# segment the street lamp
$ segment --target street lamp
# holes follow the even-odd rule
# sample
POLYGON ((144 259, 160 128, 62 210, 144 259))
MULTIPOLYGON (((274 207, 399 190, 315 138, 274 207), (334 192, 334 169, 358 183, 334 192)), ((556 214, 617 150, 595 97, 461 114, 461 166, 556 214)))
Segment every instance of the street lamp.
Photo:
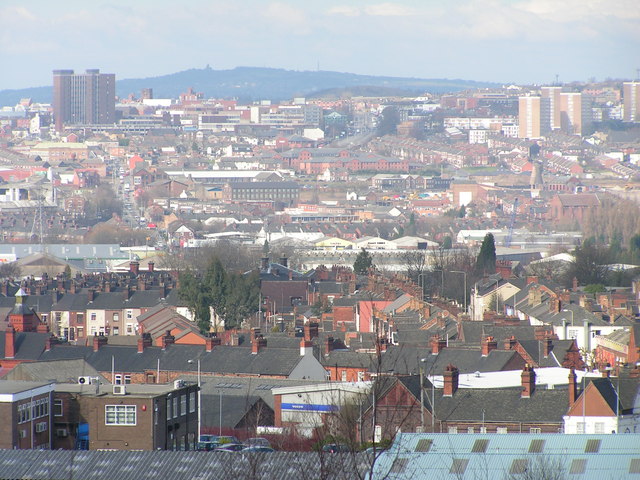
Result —
POLYGON ((435 269, 431 271, 434 272, 440 272, 441 274, 441 286, 440 297, 443 298, 444 298, 444 269, 435 269))
MULTIPOLYGON (((425 429, 424 412, 424 371, 423 367, 426 362, 427 358, 421 358, 419 362, 420 386, 421 415, 421 430, 423 434, 425 429)), ((435 427, 435 388, 433 378, 431 380, 432 391, 431 400, 431 431, 433 434, 435 427)), ((435 363, 431 366, 430 372, 432 372, 435 365, 435 363)))
POLYGON ((571 313, 571 325, 573 328, 574 324, 574 312, 572 310, 566 309, 562 309, 562 312, 566 312, 571 313))
POLYGON ((464 294, 463 292, 464 300, 464 312, 466 315, 467 311, 467 272, 465 271, 450 271, 450 273, 459 273, 464 275, 464 294))

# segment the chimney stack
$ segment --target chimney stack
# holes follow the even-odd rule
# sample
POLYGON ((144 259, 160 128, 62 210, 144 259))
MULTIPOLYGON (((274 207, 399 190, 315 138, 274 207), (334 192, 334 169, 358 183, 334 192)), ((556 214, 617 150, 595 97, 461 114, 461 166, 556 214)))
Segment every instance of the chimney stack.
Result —
POLYGON ((330 353, 333 349, 334 338, 331 336, 330 336, 326 338, 325 343, 325 355, 329 355, 330 353))
POLYGON ((152 341, 151 334, 146 332, 141 334, 141 336, 138 340, 138 353, 143 353, 145 349, 151 346, 153 342, 152 341))
POLYGON ((207 353, 209 353, 213 350, 215 346, 221 345, 221 339, 218 337, 212 337, 210 336, 206 338, 205 345, 205 349, 207 353))
POLYGON ((521 398, 530 398, 533 393, 535 389, 535 385, 536 375, 533 367, 526 363, 521 375, 522 383, 522 389, 521 398))
POLYGON ((253 340, 252 345, 252 354, 258 354, 259 351, 267 346, 267 340, 261 335, 260 335, 253 340))
POLYGON ((94 335, 93 340, 93 351, 96 352, 104 345, 106 345, 108 340, 106 336, 103 336, 105 335, 101 333, 98 335, 94 335))
POLYGON ((131 290, 129 285, 125 285, 123 289, 123 295, 125 302, 127 299, 128 301, 131 296, 131 290))
POLYGON ((446 397, 452 397, 458 389, 459 379, 459 371, 454 365, 450 364, 446 367, 443 377, 444 381, 443 396, 446 397))
POLYGON ((14 358, 15 356, 16 345, 15 344, 15 330, 13 326, 9 325, 5 332, 5 358, 10 359, 14 358))
POLYGON ((131 261, 129 266, 130 268, 130 272, 136 276, 139 274, 139 262, 137 261, 131 261))
POLYGON ((311 353, 312 351, 312 343, 310 340, 302 339, 300 343, 300 356, 304 356, 311 353))
POLYGON ((93 302, 95 298, 95 290, 93 289, 89 289, 87 294, 88 296, 88 302, 93 302))
POLYGON ((167 330, 165 334, 161 338, 161 346, 162 350, 166 350, 167 346, 175 343, 175 337, 171 334, 170 330, 167 330))
POLYGON ((550 354, 553 348, 553 343, 551 338, 546 338, 542 340, 543 344, 543 354, 544 358, 547 358, 550 354))
POLYGON ((431 337, 431 341, 432 355, 438 355, 446 346, 446 340, 441 338, 439 335, 434 335, 431 337))
POLYGON ((482 355, 483 357, 487 357, 492 350, 496 350, 497 348, 497 341, 491 336, 486 336, 488 337, 483 337, 482 342, 481 348, 482 350, 482 355))
POLYGON ((575 369, 571 367, 569 375, 569 407, 573 406, 577 398, 577 386, 575 369))
POLYGON ((516 337, 512 335, 508 338, 504 340, 504 349, 507 350, 513 350, 515 347, 517 342, 516 337))
POLYGON ((317 322, 310 322, 306 324, 305 324, 303 328, 304 332, 304 339, 310 341, 314 338, 318 337, 318 327, 319 327, 317 322))
POLYGON ((154 271, 155 263, 153 261, 149 261, 148 264, 148 272, 153 273, 154 271))
POLYGON ((286 256, 282 256, 281 258, 280 256, 279 262, 281 265, 288 268, 288 258, 286 256))

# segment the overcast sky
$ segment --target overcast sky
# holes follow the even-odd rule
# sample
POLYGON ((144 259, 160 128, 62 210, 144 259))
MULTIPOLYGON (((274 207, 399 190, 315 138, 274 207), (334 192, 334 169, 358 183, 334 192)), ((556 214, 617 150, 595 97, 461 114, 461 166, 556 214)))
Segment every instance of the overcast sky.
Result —
POLYGON ((192 68, 230 69, 239 66, 259 66, 303 70, 328 70, 364 74, 434 78, 454 78, 512 83, 551 83, 558 74, 560 81, 634 77, 640 65, 640 0, 401 0, 397 1, 335 0, 191 0, 183 2, 172 0, 0 0, 0 89, 51 85, 51 70, 99 68, 106 73, 115 73, 118 79, 154 76, 192 68))

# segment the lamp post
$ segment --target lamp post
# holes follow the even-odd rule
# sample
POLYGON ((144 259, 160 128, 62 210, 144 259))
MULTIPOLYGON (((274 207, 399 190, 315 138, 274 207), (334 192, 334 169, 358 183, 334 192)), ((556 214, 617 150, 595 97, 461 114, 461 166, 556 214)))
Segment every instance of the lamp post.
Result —
POLYGON ((423 365, 426 360, 425 358, 421 358, 419 363, 420 385, 420 393, 421 411, 420 409, 421 415, 421 433, 424 433, 425 426, 424 415, 424 385, 423 378, 424 376, 423 365))
POLYGON ((574 324, 574 312, 571 310, 565 308, 565 309, 560 310, 563 312, 571 313, 571 325, 573 328, 574 324))
POLYGON ((435 269, 431 271, 434 272, 440 272, 441 274, 441 286, 440 297, 443 298, 444 298, 444 269, 435 269))
POLYGON ((498 289, 499 285, 500 277, 496 279, 496 288, 495 292, 496 298, 496 314, 500 313, 499 312, 499 296, 498 289))
POLYGON ((467 272, 465 271, 450 271, 450 273, 456 273, 463 274, 464 278, 464 286, 463 284, 464 290, 464 294, 463 292, 464 300, 464 312, 466 315, 467 311, 467 272))

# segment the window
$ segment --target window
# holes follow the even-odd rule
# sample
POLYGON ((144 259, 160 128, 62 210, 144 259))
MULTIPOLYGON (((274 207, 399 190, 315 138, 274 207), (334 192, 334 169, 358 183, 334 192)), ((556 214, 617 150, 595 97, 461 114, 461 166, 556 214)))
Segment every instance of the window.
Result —
POLYGON ((507 434, 508 432, 508 428, 506 427, 497 427, 496 432, 498 434, 507 434))
POLYGON ((194 392, 190 392, 189 397, 189 412, 193 413, 196 409, 196 393, 194 392))
POLYGON ((542 453, 544 448, 545 440, 541 439, 535 439, 531 441, 528 452, 531 453, 542 453))
POLYGON ((167 398, 167 419, 170 419, 172 416, 172 407, 171 398, 167 398))
POLYGON ((433 439, 420 439, 416 445, 415 450, 415 452, 429 452, 430 449, 433 443, 433 439))
POLYGON ((178 409, 178 398, 177 396, 173 398, 173 418, 177 418, 179 414, 178 409))
POLYGON ((476 439, 472 448, 472 453, 484 453, 486 452, 488 447, 489 441, 488 439, 478 439, 477 441, 476 439))
POLYGON ((84 323, 84 313, 77 313, 76 318, 76 322, 77 324, 81 324, 84 323))
POLYGON ((458 432, 458 428, 455 426, 450 426, 448 429, 448 433, 451 434, 457 434, 458 432))
POLYGON ((120 335, 119 334, 119 328, 120 327, 114 326, 112 331, 114 336, 120 335))
POLYGON ((587 459, 573 459, 569 472, 570 475, 576 474, 581 475, 585 473, 586 469, 586 467, 587 459))
POLYGON ((408 458, 395 458, 393 462, 390 470, 389 473, 403 473, 405 470, 409 460, 408 458))
POLYGON ((133 311, 129 309, 130 310, 126 310, 126 318, 129 320, 133 318, 133 311))
POLYGON ((605 432, 605 426, 604 422, 596 422, 595 425, 595 433, 598 434, 604 434, 605 432))
POLYGON ((180 414, 181 416, 186 415, 187 411, 187 395, 185 394, 180 396, 180 414))
POLYGON ((131 375, 127 374, 125 375, 124 376, 124 383, 127 384, 131 384, 131 375))
POLYGON ((105 405, 105 425, 131 426, 136 426, 136 405, 105 405))
POLYGON ((346 382, 347 380, 347 372, 346 370, 342 370, 341 373, 341 381, 346 382))
POLYGON ((53 412, 54 416, 58 417, 63 416, 63 400, 57 399, 55 401, 54 399, 53 412))
POLYGON ((474 427, 468 427, 467 429, 467 433, 472 434, 474 433, 474 427))
POLYGON ((112 318, 112 322, 115 322, 113 323, 119 322, 119 313, 113 313, 112 318))
POLYGON ((513 475, 524 474, 527 470, 528 463, 528 459, 514 459, 512 462, 509 472, 509 474, 513 475))
POLYGON ((97 319, 97 314, 94 312, 93 311, 90 315, 90 321, 95 322, 97 319))
POLYGON ((585 453, 598 453, 600 448, 601 440, 599 439, 589 439, 585 447, 585 453))
POLYGON ((117 374, 115 375, 114 384, 119 385, 123 384, 122 383, 122 376, 121 374, 117 374))
POLYGON ((480 433, 482 434, 486 434, 487 432, 487 428, 483 426, 484 427, 480 427, 480 433))
POLYGON ((129 335, 133 334, 133 324, 131 323, 127 323, 126 326, 126 331, 127 335, 129 335))
POLYGON ((585 432, 586 425, 585 422, 578 422, 576 425, 576 433, 579 434, 584 434, 585 432))
POLYGON ((533 427, 529 429, 529 433, 534 434, 540 434, 541 432, 541 428, 533 428, 533 427))
POLYGON ((452 463, 449 473, 462 477, 466 470, 469 460, 467 459, 457 459, 453 458, 452 463))

